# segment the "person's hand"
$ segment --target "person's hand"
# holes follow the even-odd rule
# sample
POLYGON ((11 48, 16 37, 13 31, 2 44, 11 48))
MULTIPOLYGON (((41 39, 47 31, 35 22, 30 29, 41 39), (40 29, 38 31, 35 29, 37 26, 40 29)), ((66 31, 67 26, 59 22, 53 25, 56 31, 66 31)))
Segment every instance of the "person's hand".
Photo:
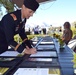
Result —
POLYGON ((30 48, 27 46, 23 53, 26 54, 33 54, 37 53, 37 50, 34 48, 30 48))
POLYGON ((65 39, 64 37, 61 38, 63 42, 65 39))
POLYGON ((65 38, 63 35, 61 38, 64 42, 65 38))

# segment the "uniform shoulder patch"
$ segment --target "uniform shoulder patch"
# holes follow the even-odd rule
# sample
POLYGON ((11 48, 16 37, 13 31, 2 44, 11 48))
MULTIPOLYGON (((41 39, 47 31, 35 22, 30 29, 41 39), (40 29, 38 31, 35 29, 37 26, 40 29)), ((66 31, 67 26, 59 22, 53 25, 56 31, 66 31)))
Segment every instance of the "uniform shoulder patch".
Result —
POLYGON ((17 20, 17 17, 13 14, 9 14, 14 18, 12 19, 17 20))

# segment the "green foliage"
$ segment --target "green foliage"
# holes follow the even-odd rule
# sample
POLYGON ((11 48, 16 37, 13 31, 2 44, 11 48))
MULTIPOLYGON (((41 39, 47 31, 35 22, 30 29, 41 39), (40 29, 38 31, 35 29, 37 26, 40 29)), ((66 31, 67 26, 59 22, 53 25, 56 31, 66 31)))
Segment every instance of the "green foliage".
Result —
POLYGON ((53 37, 54 37, 58 39, 60 38, 60 35, 55 33, 54 32, 53 37))
POLYGON ((62 39, 60 37, 58 40, 60 44, 61 47, 64 46, 64 43, 62 39))
POLYGON ((27 35, 28 39, 31 39, 35 37, 34 35, 27 35))
POLYGON ((24 54, 21 53, 16 56, 18 57, 22 57, 24 54))
POLYGON ((73 32, 73 38, 76 34, 76 22, 75 20, 72 24, 71 28, 73 32))
POLYGON ((73 67, 76 68, 76 53, 73 53, 73 58, 72 62, 74 63, 73 67))
POLYGON ((75 26, 73 26, 71 27, 73 34, 73 38, 76 34, 76 30, 75 26))
POLYGON ((6 8, 7 12, 12 12, 14 9, 14 5, 11 1, 10 3, 10 0, 0 0, 0 5, 1 3, 0 8, 2 4, 5 8, 6 8))
MULTIPOLYGON (((15 35, 14 38, 15 41, 19 43, 22 43, 22 40, 19 35, 15 35)), ((27 35, 28 39, 31 39, 37 36, 37 37, 40 36, 44 36, 42 35, 27 35)))
POLYGON ((19 35, 15 35, 14 38, 14 40, 18 43, 22 43, 22 40, 19 35))

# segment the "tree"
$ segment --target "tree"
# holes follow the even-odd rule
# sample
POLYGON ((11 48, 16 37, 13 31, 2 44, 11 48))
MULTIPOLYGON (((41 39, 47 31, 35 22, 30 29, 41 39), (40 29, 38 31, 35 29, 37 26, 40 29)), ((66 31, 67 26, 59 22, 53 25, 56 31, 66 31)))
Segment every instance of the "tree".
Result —
POLYGON ((6 9, 8 14, 9 11, 10 12, 14 11, 14 3, 13 3, 9 0, 0 0, 0 7, 3 5, 6 9))

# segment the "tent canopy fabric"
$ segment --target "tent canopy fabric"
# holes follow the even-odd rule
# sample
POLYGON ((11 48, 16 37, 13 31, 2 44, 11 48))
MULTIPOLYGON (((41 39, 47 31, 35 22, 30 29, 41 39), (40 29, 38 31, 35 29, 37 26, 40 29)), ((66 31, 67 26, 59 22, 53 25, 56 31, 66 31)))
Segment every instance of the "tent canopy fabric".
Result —
MULTIPOLYGON (((21 7, 23 3, 24 0, 9 0, 11 1, 19 7, 21 7)), ((54 0, 37 0, 38 4, 39 3, 50 1, 56 1, 54 0)))

